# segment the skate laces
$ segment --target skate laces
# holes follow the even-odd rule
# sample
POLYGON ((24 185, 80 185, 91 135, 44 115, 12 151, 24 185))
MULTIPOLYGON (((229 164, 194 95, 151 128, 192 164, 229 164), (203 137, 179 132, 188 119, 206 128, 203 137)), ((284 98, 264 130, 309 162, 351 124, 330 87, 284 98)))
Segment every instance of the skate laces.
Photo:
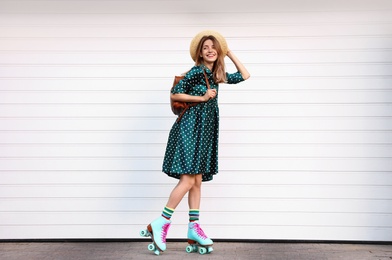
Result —
POLYGON ((194 223, 194 228, 198 236, 205 240, 206 238, 207 240, 207 237, 203 230, 201 228, 199 224, 198 223, 194 223))
POLYGON ((161 236, 163 244, 164 243, 166 243, 166 239, 169 227, 170 227, 170 223, 167 223, 163 225, 162 230, 161 236))

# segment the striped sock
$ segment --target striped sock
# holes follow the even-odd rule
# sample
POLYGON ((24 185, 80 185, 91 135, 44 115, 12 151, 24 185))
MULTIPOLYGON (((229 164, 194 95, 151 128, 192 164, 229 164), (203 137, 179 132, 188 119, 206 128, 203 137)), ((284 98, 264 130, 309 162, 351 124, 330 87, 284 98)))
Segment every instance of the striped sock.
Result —
POLYGON ((174 209, 170 208, 166 206, 163 211, 162 214, 163 217, 169 220, 170 220, 170 219, 172 216, 174 212, 174 209))
POLYGON ((199 209, 190 209, 189 212, 189 221, 191 222, 198 221, 199 219, 199 209))

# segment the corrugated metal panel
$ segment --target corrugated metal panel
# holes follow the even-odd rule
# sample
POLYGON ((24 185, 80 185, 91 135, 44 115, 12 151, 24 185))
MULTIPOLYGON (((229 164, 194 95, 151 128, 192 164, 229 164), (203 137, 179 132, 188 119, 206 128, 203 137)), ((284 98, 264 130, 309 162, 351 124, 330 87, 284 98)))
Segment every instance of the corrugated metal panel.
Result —
MULTIPOLYGON (((220 150, 220 172, 212 182, 204 184, 201 219, 206 231, 212 238, 247 239, 300 239, 392 241, 392 167, 391 163, 392 137, 392 3, 386 0, 338 1, 227 1, 223 3, 207 1, 110 1, 106 0, 62 1, 0 1, 0 239, 37 238, 137 238, 139 230, 160 214, 175 181, 160 172, 168 132, 175 118, 169 108, 168 92, 174 75, 186 71, 193 65, 188 53, 189 40, 199 31, 207 28, 220 31, 251 73, 251 79, 236 86, 221 85, 220 98, 221 121, 220 150)), ((174 215, 169 238, 184 238, 186 234, 187 204, 185 199, 174 215)), ((229 71, 235 70, 228 60, 227 67, 229 71)))

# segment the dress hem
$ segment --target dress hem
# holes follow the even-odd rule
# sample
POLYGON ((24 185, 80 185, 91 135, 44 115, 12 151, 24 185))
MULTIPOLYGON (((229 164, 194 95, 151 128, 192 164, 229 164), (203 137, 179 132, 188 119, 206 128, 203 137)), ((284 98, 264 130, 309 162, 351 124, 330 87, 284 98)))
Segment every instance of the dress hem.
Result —
POLYGON ((166 172, 162 171, 169 177, 171 177, 176 179, 180 179, 180 176, 185 174, 192 175, 202 174, 202 182, 205 182, 213 180, 213 176, 217 174, 217 172, 215 173, 207 173, 207 175, 204 173, 174 173, 166 172), (206 177, 208 178, 205 178, 206 177))

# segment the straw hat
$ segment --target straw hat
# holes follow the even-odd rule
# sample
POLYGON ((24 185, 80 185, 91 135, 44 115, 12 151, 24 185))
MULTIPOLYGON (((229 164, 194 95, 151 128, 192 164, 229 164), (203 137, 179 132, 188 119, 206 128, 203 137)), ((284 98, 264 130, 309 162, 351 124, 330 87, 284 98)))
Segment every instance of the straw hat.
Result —
POLYGON ((190 47, 190 54, 193 60, 196 61, 198 53, 197 47, 201 39, 205 36, 214 36, 220 44, 223 54, 225 55, 227 54, 228 46, 226 41, 224 37, 219 33, 215 31, 210 30, 206 30, 199 33, 195 36, 191 42, 190 47))

